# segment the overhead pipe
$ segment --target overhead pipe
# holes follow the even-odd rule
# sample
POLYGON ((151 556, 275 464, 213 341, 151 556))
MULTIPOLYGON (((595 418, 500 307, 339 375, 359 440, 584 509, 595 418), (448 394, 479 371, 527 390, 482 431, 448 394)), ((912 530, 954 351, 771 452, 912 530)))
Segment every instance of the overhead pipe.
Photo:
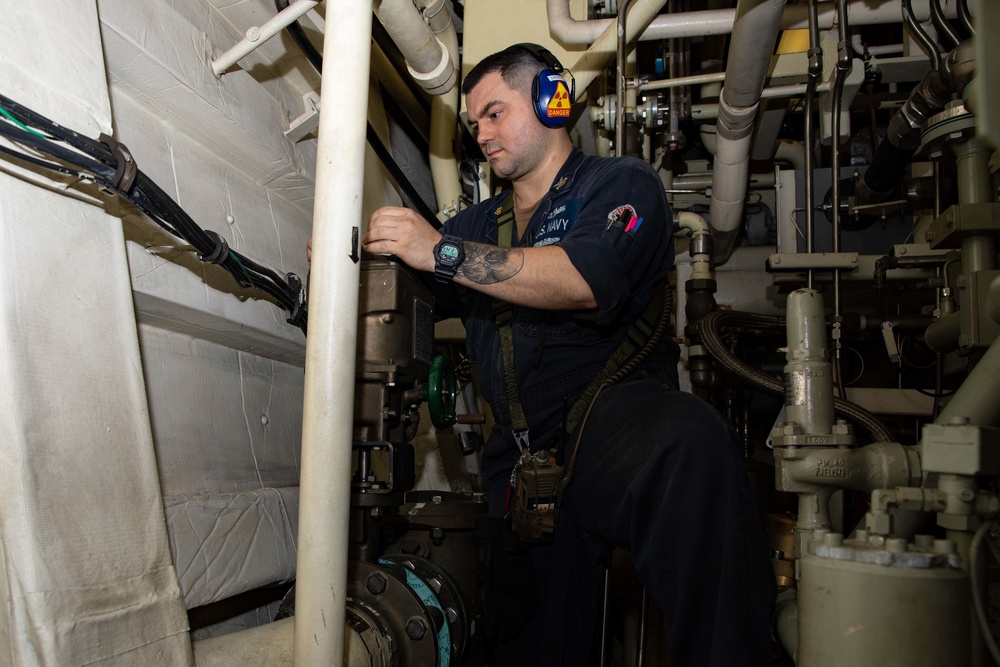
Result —
POLYGON ((457 71, 448 48, 436 37, 411 0, 376 0, 374 4, 375 14, 403 55, 409 72, 415 81, 431 95, 442 95, 452 90, 457 83, 457 71))
POLYGON ((774 157, 775 161, 787 162, 794 169, 799 170, 805 168, 806 156, 806 149, 802 142, 785 139, 779 139, 777 142, 774 157))
POLYGON ((861 34, 854 34, 852 37, 852 46, 857 53, 864 53, 867 49, 867 53, 872 56, 885 56, 905 53, 905 45, 901 43, 881 45, 866 45, 861 34))
MULTIPOLYGON (((931 61, 932 69, 939 69, 941 59, 940 52, 937 44, 920 24, 919 20, 915 17, 912 4, 912 0, 902 0, 902 14, 903 20, 912 35, 917 41, 921 48, 928 56, 931 61)), ((932 3, 936 0, 928 0, 932 3)))
MULTIPOLYGON (((764 88, 761 94, 761 99, 772 99, 802 96, 807 92, 808 84, 784 84, 764 88)), ((691 119, 696 120, 714 119, 718 117, 718 104, 696 104, 691 106, 691 119)), ((821 83, 815 88, 818 93, 829 92, 832 86, 828 83, 821 83)))
MULTIPOLYGON (((732 33, 737 10, 729 9, 717 9, 656 16, 638 38, 641 42, 683 37, 697 37, 732 33)), ((566 46, 593 44, 615 21, 610 19, 577 20, 570 15, 569 0, 546 0, 549 31, 557 41, 566 46)), ((881 2, 874 6, 869 0, 851 0, 850 9, 853 25, 872 25, 903 22, 900 4, 892 1, 881 2)), ((780 26, 784 30, 804 29, 808 27, 808 8, 801 5, 794 5, 786 8, 782 14, 780 26)), ((825 31, 834 25, 836 12, 831 3, 823 3, 818 16, 818 26, 825 31)), ((917 0, 913 9, 914 20, 924 22, 930 19, 930 0, 917 0)), ((946 14, 947 18, 956 18, 956 7, 950 6, 946 14)))
MULTIPOLYGON (((458 212, 461 189, 458 163, 454 149, 458 125, 458 116, 460 105, 460 90, 457 83, 452 89, 431 99, 430 141, 429 162, 438 206, 443 218, 450 217, 458 212)), ((433 33, 445 47, 456 71, 459 63, 459 42, 455 26, 443 0, 430 0, 422 9, 422 13, 433 33)))
POLYGON ((973 21, 968 5, 968 0, 958 0, 957 15, 960 22, 968 35, 973 37, 977 34, 974 28, 973 21))
POLYGON ((616 32, 616 107, 615 130, 615 149, 617 156, 625 155, 625 143, 624 139, 625 123, 626 62, 626 50, 628 42, 626 30, 628 9, 633 0, 623 0, 619 3, 616 32))
MULTIPOLYGON (((837 0, 838 16, 838 45, 835 77, 832 98, 831 178, 832 184, 832 249, 835 254, 840 252, 841 239, 840 208, 841 199, 840 156, 842 107, 844 83, 852 67, 852 58, 848 35, 848 13, 846 0, 837 0)), ((834 311, 833 318, 835 353, 834 369, 839 384, 841 380, 840 369, 840 346, 841 304, 840 271, 834 269, 834 311)), ((840 396, 844 397, 843 386, 840 385, 840 396)))
POLYGON ((249 28, 244 39, 232 47, 212 63, 213 72, 216 76, 220 76, 241 59, 251 53, 268 40, 296 21, 319 4, 319 0, 297 0, 260 26, 254 26, 249 28))
POLYGON ((294 666, 343 665, 352 454, 353 413, 360 271, 358 240, 362 214, 372 19, 371 7, 363 3, 329 3, 323 49, 325 90, 338 90, 338 102, 320 106, 313 227, 313 257, 309 296, 310 332, 306 344, 306 352, 297 555, 297 593, 294 635, 294 666))
MULTIPOLYGON (((804 108, 805 119, 804 126, 805 172, 806 253, 814 253, 815 209, 815 163, 814 159, 815 133, 815 101, 820 77, 822 73, 822 52, 819 33, 817 0, 809 0, 809 25, 808 80, 804 108)), ((814 271, 809 269, 807 275, 807 288, 814 289, 814 271)))
POLYGON ((941 0, 933 0, 930 4, 933 22, 938 31, 939 35, 945 36, 949 41, 951 49, 963 41, 959 34, 951 25, 946 18, 944 10, 941 4, 941 0))
POLYGON ((709 218, 712 228, 716 266, 721 265, 729 258, 742 225, 744 200, 746 196, 753 125, 772 52, 777 38, 784 0, 739 0, 729 54, 729 63, 719 105, 716 154, 713 163, 713 187, 709 218))
POLYGON ((966 40, 944 58, 940 67, 931 70, 911 92, 905 103, 892 117, 885 137, 880 143, 871 164, 857 188, 857 199, 859 204, 877 203, 889 199, 895 190, 909 162, 919 146, 921 129, 931 116, 941 111, 954 95, 962 92, 973 77, 975 70, 975 54, 972 40, 966 40))
MULTIPOLYGON (((598 76, 602 75, 605 70, 615 59, 617 51, 617 22, 608 20, 604 29, 572 67, 573 77, 579 96, 583 93, 598 76)), ((665 4, 667 0, 634 0, 627 13, 627 26, 625 32, 626 43, 632 43, 665 4)))

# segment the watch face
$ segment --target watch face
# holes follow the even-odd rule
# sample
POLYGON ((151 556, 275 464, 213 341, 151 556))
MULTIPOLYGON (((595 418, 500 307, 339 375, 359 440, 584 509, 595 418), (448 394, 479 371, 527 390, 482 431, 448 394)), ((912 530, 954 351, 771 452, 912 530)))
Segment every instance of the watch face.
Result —
POLYGON ((445 244, 440 247, 439 253, 441 261, 453 262, 459 257, 459 248, 453 245, 445 244))

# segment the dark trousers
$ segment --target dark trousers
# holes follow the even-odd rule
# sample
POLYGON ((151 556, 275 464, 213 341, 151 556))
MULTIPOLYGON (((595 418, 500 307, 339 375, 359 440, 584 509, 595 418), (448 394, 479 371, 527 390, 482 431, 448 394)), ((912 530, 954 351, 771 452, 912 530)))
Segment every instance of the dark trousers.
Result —
MULTIPOLYGON (((640 581, 668 618, 671 667, 754 667, 772 664, 769 626, 776 588, 764 536, 754 507, 736 433, 715 410, 695 396, 672 389, 666 381, 639 375, 602 392, 587 422, 574 474, 567 490, 555 538, 550 544, 530 547, 539 580, 540 605, 534 618, 519 638, 496 648, 497 665, 522 667, 558 665, 580 667, 587 665, 598 628, 597 563, 611 545, 629 550, 640 581)), ((506 480, 495 480, 490 498, 505 497, 506 480)))

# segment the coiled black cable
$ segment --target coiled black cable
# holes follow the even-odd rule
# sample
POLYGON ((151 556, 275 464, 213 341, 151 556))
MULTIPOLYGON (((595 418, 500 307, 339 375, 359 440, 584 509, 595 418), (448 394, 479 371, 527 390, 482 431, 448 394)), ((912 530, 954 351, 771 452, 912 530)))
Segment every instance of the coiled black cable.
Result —
MULTIPOLYGON (((719 332, 724 326, 758 328, 784 331, 785 318, 737 311, 716 311, 706 317, 699 323, 704 345, 714 359, 729 372, 771 394, 784 397, 785 391, 784 384, 776 379, 757 370, 731 355, 719 332)), ((872 414, 858 405, 839 398, 834 398, 834 408, 837 415, 847 419, 864 428, 876 442, 891 442, 895 441, 890 431, 872 414)))

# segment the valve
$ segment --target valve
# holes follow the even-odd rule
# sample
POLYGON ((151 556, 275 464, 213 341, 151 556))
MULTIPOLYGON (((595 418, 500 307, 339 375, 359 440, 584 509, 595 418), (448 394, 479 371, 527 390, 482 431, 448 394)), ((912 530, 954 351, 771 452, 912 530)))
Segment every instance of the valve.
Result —
POLYGON ((446 428, 456 423, 456 378, 453 364, 448 358, 442 355, 436 355, 429 366, 428 381, 424 386, 422 392, 422 397, 428 404, 428 408, 431 420, 435 428, 441 429, 446 428))

